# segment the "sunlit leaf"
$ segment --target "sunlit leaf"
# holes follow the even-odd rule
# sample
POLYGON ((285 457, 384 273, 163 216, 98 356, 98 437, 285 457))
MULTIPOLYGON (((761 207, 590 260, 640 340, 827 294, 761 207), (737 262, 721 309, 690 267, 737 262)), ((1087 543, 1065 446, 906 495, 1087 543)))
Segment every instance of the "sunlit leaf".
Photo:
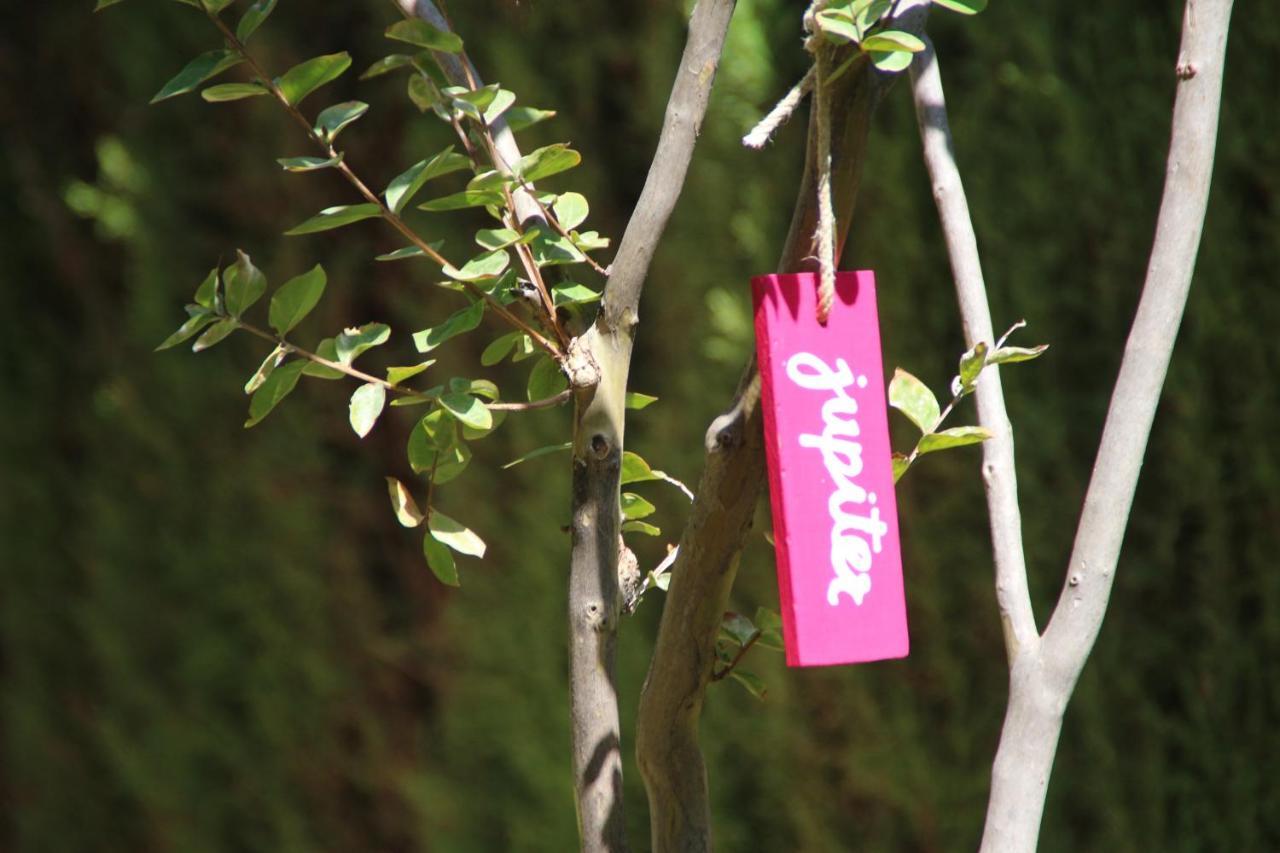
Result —
POLYGON ((454 392, 442 394, 439 401, 440 405, 461 423, 480 430, 490 430, 494 424, 492 414, 480 399, 470 394, 454 392))
POLYGON ((984 428, 975 426, 967 426, 948 429, 925 435, 921 439, 918 445, 918 451, 920 455, 962 446, 980 443, 991 438, 991 433, 984 428))
POLYGON ((549 119, 555 117, 556 112, 552 110, 547 110, 528 107, 513 106, 506 111, 503 117, 511 131, 519 131, 533 125, 549 119))
POLYGON ((333 105, 321 111, 317 117, 313 130, 326 142, 331 142, 336 139, 343 129, 364 115, 369 110, 369 104, 359 101, 348 101, 333 105))
POLYGON ((527 385, 527 398, 531 401, 546 399, 553 397, 568 387, 568 381, 556 361, 544 355, 535 364, 531 372, 527 385))
POLYGON ((371 203, 337 206, 324 209, 315 216, 285 232, 285 236, 294 236, 320 232, 382 215, 378 205, 371 203))
POLYGON ((360 327, 349 327, 337 336, 334 343, 335 361, 348 366, 361 354, 371 348, 385 343, 390 338, 390 327, 381 323, 371 323, 360 327))
POLYGON ((1001 347, 993 351, 987 359, 987 364, 1001 364, 1022 362, 1035 359, 1048 349, 1049 345, 1045 344, 1030 348, 1014 347, 1001 347))
POLYGON ((397 479, 392 477, 385 477, 393 510, 397 519, 404 527, 413 528, 420 526, 425 518, 407 487, 397 479))
POLYGON ((226 310, 233 317, 239 317, 260 299, 264 293, 267 285, 266 277, 252 262, 249 255, 237 249, 237 262, 224 271, 226 310))
POLYGON ((178 345, 190 339, 216 320, 217 316, 205 310, 190 317, 183 324, 157 347, 155 351, 162 351, 178 345))
POLYGON ((192 91, 208 80, 243 61, 242 57, 233 51, 225 50, 213 50, 200 55, 187 64, 180 72, 167 82, 151 100, 151 104, 192 91))
POLYGON ((907 456, 903 454, 894 452, 891 457, 892 465, 893 480, 895 485, 907 471, 910 465, 907 456))
POLYGON ((485 308, 484 301, 477 300, 467 307, 451 315, 438 325, 418 332, 413 335, 413 342, 419 352, 427 353, 454 337, 479 327, 485 308))
POLYGON ((311 93, 340 76, 350 67, 352 59, 346 51, 338 53, 315 57, 293 67, 275 81, 280 90, 289 104, 296 105, 311 93))
POLYGON ((368 80, 391 72, 397 69, 412 66, 412 57, 401 54, 392 54, 379 59, 367 68, 360 76, 359 80, 368 80))
POLYGON ((637 392, 627 392, 625 396, 625 408, 636 410, 641 410, 649 406, 658 401, 658 397, 637 392))
POLYGON ((435 539, 457 552, 468 556, 483 557, 487 548, 483 540, 471 530, 445 514, 433 509, 428 520, 428 527, 435 539))
POLYGON ((621 494, 621 509, 623 517, 629 520, 644 518, 650 515, 656 511, 656 507, 642 497, 633 493, 625 492, 621 494))
POLYGON ((563 143, 557 143, 536 150, 522 157, 513 168, 514 173, 527 182, 533 182, 572 169, 581 162, 581 155, 563 143))
POLYGON ((463 40, 454 33, 441 30, 422 20, 414 18, 397 22, 388 28, 385 33, 386 37, 424 48, 452 53, 462 52, 464 45, 463 40))
POLYGON ((276 5, 276 0, 257 0, 246 10, 236 28, 236 37, 242 43, 247 42, 272 12, 276 5))
POLYGON ((500 192, 489 190, 466 190, 432 200, 417 206, 421 210, 431 212, 438 212, 494 205, 500 205, 504 203, 504 195, 500 192))
POLYGON ((510 255, 504 250, 496 250, 480 254, 467 261, 461 269, 446 265, 442 271, 450 278, 461 281, 479 281, 495 278, 505 271, 510 262, 510 255))
POLYGON ((940 409, 937 401, 932 392, 921 381, 911 374, 899 368, 895 372, 888 390, 889 404, 903 413, 924 433, 930 432, 937 424, 940 414, 940 409))
POLYGON ((254 394, 250 402, 249 418, 245 423, 246 428, 252 427, 261 422, 296 386, 306 362, 294 359, 274 369, 254 394))
POLYGON ((435 364, 435 359, 430 359, 413 366, 391 367, 387 367, 387 380, 390 384, 399 385, 411 378, 419 374, 435 364))
POLYGON ((270 94, 269 90, 257 83, 228 83, 211 86, 201 91, 201 96, 205 101, 214 103, 234 101, 252 97, 256 97, 270 94))
POLYGON ((385 407, 386 397, 386 388, 380 383, 369 382, 363 385, 354 392, 350 400, 349 409, 349 420, 353 430, 360 438, 364 438, 372 428, 385 407))
POLYGON ((582 223, 587 218, 589 211, 589 205, 585 197, 579 193, 573 192, 568 192, 558 196, 553 206, 553 211, 557 221, 566 230, 572 230, 582 223))
POLYGON ((639 533, 650 536, 661 536, 661 529, 654 525, 641 521, 626 521, 621 526, 622 533, 639 533))
POLYGON ((263 361, 259 367, 246 383, 244 390, 246 394, 253 394, 266 380, 274 369, 280 365, 285 359, 287 352, 283 346, 277 346, 263 361))
POLYGON ((340 151, 335 157, 326 158, 306 156, 278 159, 277 161, 286 171, 295 172, 304 172, 327 168, 337 165, 343 160, 343 155, 340 151))
POLYGON ((327 277, 323 268, 318 264, 309 271, 291 279, 281 286, 272 297, 269 310, 269 323, 280 337, 284 337, 302 321, 318 303, 326 287, 327 277))
POLYGON ((384 194, 387 205, 395 212, 399 213, 427 181, 437 177, 468 168, 470 164, 469 158, 464 155, 454 152, 452 145, 428 159, 422 160, 392 180, 384 194))
POLYGON ((988 0, 933 0, 934 5, 965 15, 972 15, 977 14, 984 10, 988 4, 988 0))
POLYGON ((571 442, 563 443, 541 447, 520 456, 502 466, 504 470, 537 458, 555 453, 566 452, 570 450, 572 446, 571 442))

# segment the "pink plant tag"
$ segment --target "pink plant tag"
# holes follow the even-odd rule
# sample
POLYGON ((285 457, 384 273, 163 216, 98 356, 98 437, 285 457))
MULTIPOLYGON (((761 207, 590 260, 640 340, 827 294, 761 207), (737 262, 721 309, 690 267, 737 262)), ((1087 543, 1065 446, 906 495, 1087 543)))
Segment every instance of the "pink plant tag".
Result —
POLYGON ((825 327, 816 318, 818 279, 813 273, 759 276, 752 281, 768 469, 787 664, 791 666, 833 665, 905 657, 909 646, 874 276, 870 271, 837 273, 835 300, 825 327))

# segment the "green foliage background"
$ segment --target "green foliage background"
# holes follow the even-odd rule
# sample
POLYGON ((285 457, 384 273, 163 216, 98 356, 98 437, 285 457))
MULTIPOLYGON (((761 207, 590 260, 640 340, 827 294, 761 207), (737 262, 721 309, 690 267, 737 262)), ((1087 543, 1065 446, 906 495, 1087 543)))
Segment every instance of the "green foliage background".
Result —
MULTIPOLYGON (((566 436, 566 411, 515 418, 480 445, 468 476, 440 491, 441 507, 488 538, 490 558, 463 562, 463 590, 441 588, 387 508, 382 475, 401 474, 409 419, 391 414, 361 443, 349 432, 339 383, 308 383, 262 427, 244 433, 241 385, 262 354, 239 337, 205 355, 149 352, 180 320, 179 307, 213 262, 242 245, 277 283, 322 260, 330 273, 329 295, 302 330, 317 337, 346 324, 383 320, 408 333, 450 311, 414 268, 368 261, 398 243, 375 221, 324 239, 277 236, 321 207, 352 200, 337 177, 284 175, 273 158, 311 152, 288 120, 262 100, 216 108, 189 97, 149 109, 145 102, 188 57, 217 44, 200 17, 173 3, 130 2, 95 18, 84 3, 14 4, 0 33, 0 542, 0 767, 0 848, 13 851, 560 851, 576 844, 569 776, 563 610, 568 474, 554 455, 504 473, 499 463, 566 436)), ((1230 48, 1214 194, 1190 305, 1151 444, 1106 626, 1068 714, 1042 836, 1042 851, 1269 850, 1279 847, 1280 579, 1273 566, 1280 511, 1279 399, 1280 115, 1274 110, 1280 20, 1240 5, 1230 48)), ((1033 594, 1042 623, 1057 593, 1107 400, 1141 281, 1163 174, 1181 5, 997 2, 978 19, 934 18, 958 144, 999 328, 1024 315, 1049 355, 1005 374, 1016 431, 1033 594)), ((762 705, 728 682, 713 687, 704 724, 721 850, 964 850, 976 846, 1006 686, 975 450, 925 459, 900 487, 914 651, 906 662, 792 673, 759 652, 770 695, 762 705)), ((649 279, 633 386, 663 400, 631 421, 629 445, 685 481, 697 482, 704 426, 727 400, 750 343, 746 279, 775 264, 802 159, 802 120, 762 154, 744 152, 736 139, 803 71, 794 3, 742 0, 684 198, 649 279)), ((485 75, 561 117, 528 132, 529 144, 571 139, 587 161, 566 183, 593 200, 592 226, 617 237, 643 180, 683 36, 683 2, 476 0, 451 9, 485 75)), ((907 93, 898 85, 879 113, 847 265, 878 270, 887 358, 942 389, 963 346, 907 93)), ((256 41, 272 67, 347 48, 360 66, 383 54, 389 4, 284 2, 256 41)), ((398 85, 347 75, 325 97, 368 99, 374 110, 346 135, 350 161, 382 182, 446 142, 437 123, 410 110, 398 85)), ((630 728, 662 600, 655 597, 624 625, 620 656, 624 725, 630 728)), ((776 603, 770 549, 754 537, 733 600, 745 612, 776 603)), ((647 850, 642 789, 632 761, 627 781, 634 846, 647 850)), ((667 532, 679 530, 683 499, 649 486, 667 532)), ((488 325, 450 348, 461 371, 496 331, 488 325)), ((421 215, 431 233, 465 241, 465 220, 421 215)), ((662 558, 659 542, 640 547, 642 564, 662 558)))

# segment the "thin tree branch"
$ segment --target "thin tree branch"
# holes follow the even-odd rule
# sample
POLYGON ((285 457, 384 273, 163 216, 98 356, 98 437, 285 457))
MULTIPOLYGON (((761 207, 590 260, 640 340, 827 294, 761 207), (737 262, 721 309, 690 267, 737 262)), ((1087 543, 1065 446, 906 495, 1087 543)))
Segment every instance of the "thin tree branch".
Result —
POLYGON ((1146 279, 1113 392, 1062 593, 1036 653, 1018 655, 1011 669, 1009 703, 992 771, 992 784, 980 853, 1030 853, 1036 848, 1046 795, 1065 708, 1101 628, 1145 450, 1190 287, 1207 207, 1216 141, 1226 45, 1233 0, 1187 0, 1184 13, 1182 43, 1175 71, 1178 79, 1165 184, 1146 279))
MULTIPOLYGON (((416 397, 425 400, 437 400, 438 396, 387 381, 346 364, 329 359, 295 345, 276 335, 239 318, 237 326, 253 335, 277 345, 283 353, 294 355, 363 382, 379 385, 389 392, 407 397, 416 397)), ((550 397, 526 402, 494 402, 482 401, 483 406, 492 411, 529 411, 556 407, 569 401, 571 393, 568 389, 550 397)))
MULTIPOLYGON (((955 282, 967 348, 981 342, 993 345, 995 338, 975 234, 953 148, 940 69, 932 41, 925 36, 925 50, 917 54, 910 68, 915 107, 927 170, 929 174, 955 282)), ((1028 588, 1016 478, 1013 432, 1005 407, 998 366, 990 366, 978 376, 976 395, 979 423, 992 434, 983 444, 983 471, 994 554, 996 595, 1004 632, 1007 655, 1011 663, 1022 650, 1033 651, 1039 640, 1028 588)))
MULTIPOLYGON (((698 727, 707 686, 715 662, 714 643, 736 574, 741 552, 764 482, 765 469, 759 375, 753 357, 747 364, 730 409, 712 422, 706 434, 706 462, 691 512, 682 535, 649 672, 642 692, 637 727, 637 758, 649 796, 653 849, 659 853, 711 850, 711 830, 706 768, 698 742, 698 727)), ((832 86, 832 192, 837 221, 837 257, 849 232, 867 145, 871 114, 892 79, 876 73, 862 54, 832 86)), ((811 115, 805 168, 790 229, 779 262, 780 272, 817 271, 812 256, 817 217, 815 126, 811 115)), ((894 28, 922 34, 929 0, 902 0, 894 21, 894 28)))

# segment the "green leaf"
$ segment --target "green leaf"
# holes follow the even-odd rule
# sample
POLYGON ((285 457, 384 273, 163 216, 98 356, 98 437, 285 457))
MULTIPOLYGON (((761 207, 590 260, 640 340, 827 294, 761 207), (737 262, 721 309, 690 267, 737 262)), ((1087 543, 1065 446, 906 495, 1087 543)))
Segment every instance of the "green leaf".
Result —
POLYGON ((436 360, 430 359, 413 366, 387 367, 387 380, 390 384, 399 385, 411 378, 421 373, 436 363, 436 360))
POLYGON ((1038 357, 1050 347, 1046 344, 1031 348, 1013 347, 1001 347, 993 351, 987 359, 987 364, 1001 364, 1022 362, 1034 359, 1038 357))
POLYGON ((236 28, 236 37, 242 43, 246 43, 272 12, 276 5, 276 0, 257 0, 246 10, 236 28))
POLYGON ((895 452, 891 455, 893 478, 895 485, 907 471, 910 466, 909 458, 903 454, 895 452))
POLYGON ((443 410, 436 408, 419 420, 411 431, 407 449, 408 460, 415 473, 421 474, 429 472, 436 461, 437 453, 454 446, 457 441, 457 432, 456 421, 443 410))
POLYGON ((503 361, 513 348, 523 333, 519 332, 511 332, 500 337, 489 344, 481 353, 480 360, 482 366, 491 367, 503 361))
POLYGON ((233 318, 224 318, 211 326, 198 338, 193 346, 192 351, 197 353, 210 348, 223 340, 239 327, 239 322, 233 318))
POLYGON ((485 309, 485 302, 478 300, 451 315, 438 325, 418 332, 413 335, 413 342, 418 351, 422 353, 429 352, 455 336, 472 330, 479 326, 485 309))
POLYGON ((756 611, 754 621, 756 629, 761 633, 755 645, 778 651, 784 651, 784 641, 782 631, 782 622, 778 613, 760 606, 756 611))
POLYGON ((197 334, 207 326, 217 320, 217 316, 211 313, 203 312, 189 317, 179 328, 154 349, 158 352, 171 348, 186 341, 197 334))
POLYGON ((192 91, 203 83, 243 61, 242 57, 233 51, 225 50, 213 50, 200 55, 187 64, 180 72, 167 82, 151 100, 152 104, 192 91))
MULTIPOLYGON (((216 15, 232 4, 236 0, 198 0, 199 3, 203 3, 204 8, 216 15)), ((188 0, 178 0, 191 5, 198 5, 188 0)))
POLYGON ((479 430, 490 430, 493 425, 493 416, 489 409, 476 397, 466 393, 450 392, 441 396, 439 402, 441 406, 461 423, 479 430))
POLYGON ((346 51, 338 53, 315 57, 293 67, 275 81, 289 105, 296 105, 311 93, 340 76, 350 67, 352 59, 346 51))
POLYGON ((943 8, 965 15, 974 15, 979 13, 985 9, 988 5, 987 0, 933 0, 934 4, 943 8))
POLYGON ((282 339, 303 320, 318 303, 326 287, 327 279, 324 269, 318 264, 309 271, 291 279, 281 286, 272 297, 269 310, 269 323, 282 339))
POLYGON ((904 51, 867 51, 873 65, 879 70, 890 73, 898 73, 910 66, 914 54, 904 51))
POLYGON ((347 225, 356 222, 380 216, 381 212, 378 205, 370 203, 352 205, 336 206, 325 209, 315 216, 285 232, 285 236, 295 236, 319 232, 347 225))
POLYGON ((483 117, 484 124, 491 125, 515 103, 516 97, 514 93, 504 89, 499 88, 490 104, 484 108, 483 117))
POLYGON ((658 401, 658 397, 636 392, 627 392, 625 399, 625 408, 636 410, 641 410, 658 401))
POLYGON ((412 44, 419 47, 451 53, 460 53, 464 47, 464 41, 454 33, 439 29, 417 18, 397 22, 388 28, 384 34, 388 38, 412 44))
POLYGON ((631 483, 661 480, 661 476, 655 472, 643 458, 631 451, 624 451, 621 465, 620 480, 621 485, 626 485, 631 483))
POLYGON ((480 229, 475 236, 476 243, 482 247, 491 251, 501 250, 519 242, 527 237, 509 228, 504 227, 491 229, 480 229))
POLYGON ((640 496, 633 493, 625 492, 621 496, 621 508, 623 517, 629 520, 633 520, 647 517, 656 511, 656 507, 651 503, 640 496))
POLYGON ((842 9, 825 9, 817 13, 815 21, 820 31, 838 41, 842 40, 855 43, 861 39, 861 34, 850 15, 842 9))
POLYGON ((265 276, 252 262, 249 255, 237 249, 237 262, 224 271, 226 310, 233 317, 239 317, 261 298, 266 289, 267 283, 265 276))
POLYGON ((650 536, 661 536, 661 529, 654 525, 641 521, 626 521, 621 526, 622 533, 639 533, 650 536))
POLYGON ((573 445, 570 441, 565 443, 546 446, 538 448, 523 455, 509 462, 501 467, 505 470, 511 468, 524 462, 554 453, 569 451, 573 445))
POLYGON ((123 0, 97 0, 93 11, 97 12, 101 11, 122 1, 123 0))
POLYGON ((289 394, 294 390, 307 362, 300 360, 288 361, 274 370, 270 374, 254 394, 251 400, 249 410, 249 419, 244 423, 247 429, 259 423, 289 394))
POLYGON ((751 620, 741 614, 733 612, 726 612, 721 622, 720 629, 725 636, 740 646, 744 646, 753 639, 758 632, 757 628, 751 620))
MULTIPOLYGON (((376 256, 375 260, 381 262, 389 262, 422 257, 428 257, 426 253, 418 246, 409 246, 387 253, 376 256)), ((431 245, 433 249, 437 249, 443 245, 443 241, 437 241, 431 245)))
POLYGON ((742 686, 757 699, 763 701, 766 697, 768 689, 763 680, 754 674, 736 667, 730 672, 729 677, 742 686))
POLYGON ((412 57, 401 54, 392 54, 377 60, 360 75, 359 79, 363 81, 384 75, 400 68, 411 66, 412 57))
POLYGON ((334 345, 335 361, 348 366, 361 354, 371 348, 385 343, 390 338, 390 327, 381 323, 370 323, 363 326, 346 328, 335 340, 334 345))
POLYGON ((452 145, 430 158, 420 161, 392 180, 384 194, 387 205, 398 214, 428 180, 470 167, 469 158, 454 151, 452 145))
POLYGON ((431 82, 419 74, 409 76, 406 84, 407 94, 411 102, 423 113, 434 109, 440 117, 446 120, 451 120, 448 111, 443 107, 438 90, 431 82))
POLYGON ((264 360, 247 382, 244 389, 245 394, 253 394, 266 380, 274 369, 284 362, 287 352, 283 346, 277 346, 264 360))
POLYGON ((865 34, 883 18, 891 9, 895 0, 857 0, 849 6, 854 14, 854 21, 860 33, 865 34))
POLYGON ((486 252, 476 256, 465 263, 461 270, 446 264, 442 271, 450 278, 461 281, 478 281, 496 278, 508 267, 510 260, 509 254, 504 250, 495 250, 486 252))
POLYGON ((379 383, 370 382, 363 385, 354 392, 350 400, 349 409, 349 421, 354 431, 360 438, 364 438, 372 428, 385 407, 386 398, 385 387, 379 383))
POLYGON ((369 110, 369 104, 354 100, 336 104, 322 110, 317 117, 313 130, 326 142, 333 142, 343 129, 364 115, 369 110))
POLYGON ((405 528, 416 528, 422 524, 424 516, 407 487, 397 479, 392 477, 385 477, 387 484, 392 507, 397 519, 405 528))
POLYGON ((988 351, 988 344, 980 341, 972 348, 962 355, 959 362, 959 378, 963 391, 971 391, 973 385, 986 363, 986 358, 988 351))
POLYGON ((903 413, 924 433, 930 432, 936 426, 940 416, 940 409, 937 401, 932 392, 913 375, 899 368, 895 372, 888 391, 889 404, 903 413))
POLYGON ((513 132, 522 130, 533 125, 552 118, 556 115, 556 111, 525 107, 514 106, 507 110, 504 117, 508 126, 513 132))
MULTIPOLYGON (((337 380, 346 376, 341 371, 313 362, 308 362, 304 368, 303 373, 308 376, 328 380, 337 380)), ((318 343, 314 351, 316 355, 329 361, 338 362, 335 338, 325 338, 318 343)))
POLYGON ((594 251, 607 248, 610 244, 609 238, 602 237, 595 231, 588 231, 580 233, 576 232, 571 232, 571 238, 574 246, 584 252, 594 251))
POLYGON ((535 401, 549 398, 555 396, 568 387, 568 381, 556 361, 547 356, 543 355, 535 364, 530 374, 527 386, 527 396, 530 401, 535 401))
POLYGON ((449 548, 434 538, 429 531, 424 537, 423 545, 424 555, 431 570, 438 580, 445 585, 456 587, 461 586, 455 560, 449 548))
POLYGON ((471 393, 496 403, 500 396, 498 386, 493 382, 486 379, 468 379, 456 377, 449 380, 449 390, 454 392, 471 393))
POLYGON ((483 557, 486 550, 485 542, 472 531, 450 517, 436 510, 432 510, 428 519, 428 527, 435 539, 458 553, 470 556, 483 557))
POLYGON ((569 282, 552 287, 553 305, 558 306, 594 303, 600 298, 601 294, 582 284, 569 282))
POLYGON ((207 276, 198 287, 194 295, 195 304, 213 311, 217 300, 219 280, 217 266, 209 272, 207 276))
POLYGON ((227 83, 212 86, 203 90, 200 95, 205 101, 211 103, 226 102, 271 94, 269 90, 257 83, 227 83))
POLYGON ((500 205, 504 203, 504 197, 501 192, 489 190, 466 190, 432 200, 417 206, 421 210, 431 212, 442 212, 483 206, 500 205))
POLYGON ((281 158, 276 160, 284 170, 292 172, 305 172, 332 167, 343 161, 343 155, 340 151, 335 157, 327 158, 305 156, 289 158, 281 158))
POLYGON ((991 433, 984 428, 975 426, 967 426, 948 429, 924 435, 918 443, 918 455, 984 442, 991 437, 991 433))
POLYGON ((571 169, 581 163, 581 155, 562 142, 540 148, 521 158, 513 169, 514 173, 527 182, 533 182, 571 169))
POLYGON ((580 263, 586 260, 586 256, 575 245, 571 240, 557 234, 540 233, 536 234, 530 242, 530 248, 534 258, 539 267, 553 265, 580 263))
POLYGON ((912 53, 916 53, 924 50, 925 45, 919 38, 907 32, 892 30, 884 30, 865 37, 861 42, 861 46, 864 51, 904 51, 912 53))
POLYGON ((589 204, 584 196, 575 192, 568 192, 558 196, 552 207, 555 216, 561 227, 567 231, 575 228, 587 218, 589 211, 589 204))

